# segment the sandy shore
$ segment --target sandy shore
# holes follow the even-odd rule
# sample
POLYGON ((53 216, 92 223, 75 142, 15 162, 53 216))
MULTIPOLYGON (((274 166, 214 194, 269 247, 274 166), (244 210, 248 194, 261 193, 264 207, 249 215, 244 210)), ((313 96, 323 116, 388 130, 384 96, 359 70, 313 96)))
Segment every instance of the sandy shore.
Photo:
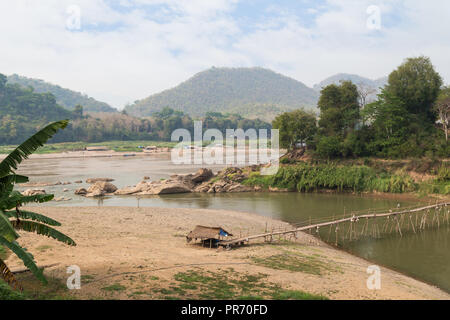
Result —
MULTIPOLYGON (((141 156, 168 155, 171 153, 169 152, 162 152, 162 151, 150 153, 138 152, 116 152, 111 150, 109 151, 76 151, 56 153, 40 154, 33 154, 28 158, 33 159, 63 159, 68 158, 66 159, 73 158, 93 158, 116 157, 123 157, 127 156, 130 157, 141 156)), ((7 154, 0 154, 0 160, 6 158, 7 154)))
MULTIPOLYGON (((19 240, 35 257, 39 265, 59 264, 45 270, 46 276, 67 280, 66 267, 73 265, 80 266, 82 274, 82 289, 70 293, 78 299, 161 299, 162 289, 171 288, 176 284, 174 278, 178 273, 190 271, 216 273, 232 268, 236 273, 252 275, 266 274, 265 281, 287 290, 301 290, 309 293, 322 295, 332 299, 449 299, 450 295, 432 286, 385 268, 381 268, 382 289, 378 291, 367 290, 367 269, 372 263, 333 248, 306 234, 302 234, 294 243, 265 244, 257 243, 229 251, 205 248, 186 243, 185 237, 196 225, 221 226, 235 235, 265 231, 266 224, 271 228, 287 228, 288 224, 258 215, 238 212, 205 210, 157 208, 52 208, 42 207, 35 210, 58 220, 64 224, 58 229, 71 236, 77 243, 78 247, 68 247, 50 239, 24 233, 19 240), (276 268, 274 264, 264 262, 273 261, 281 256, 295 257, 305 266, 304 270, 288 268, 276 268)), ((8 262, 12 269, 19 269, 24 267, 14 256, 8 262)))

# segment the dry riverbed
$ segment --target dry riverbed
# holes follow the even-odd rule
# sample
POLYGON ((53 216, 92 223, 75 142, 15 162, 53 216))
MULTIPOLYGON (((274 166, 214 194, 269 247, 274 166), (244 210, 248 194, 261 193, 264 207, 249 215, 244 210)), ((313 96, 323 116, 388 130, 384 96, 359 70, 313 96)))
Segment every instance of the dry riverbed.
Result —
MULTIPOLYGON (((49 297, 84 299, 234 299, 246 298, 287 299, 309 298, 321 296, 333 299, 449 299, 450 295, 434 287, 382 267, 382 288, 378 291, 367 290, 367 268, 371 263, 331 247, 306 234, 301 234, 298 239, 285 239, 273 244, 255 243, 229 251, 205 248, 187 243, 185 237, 196 225, 219 226, 236 235, 260 233, 267 228, 289 228, 288 224, 254 214, 224 211, 159 208, 54 208, 41 207, 34 210, 60 221, 64 225, 58 229, 71 236, 77 243, 77 247, 69 247, 39 236, 24 234, 19 240, 35 257, 40 266, 58 264, 44 270, 50 281, 50 286, 42 289, 29 273, 21 274, 20 278, 27 290, 37 297, 49 297), (81 290, 70 291, 64 288, 67 277, 66 268, 75 264, 81 268, 82 278, 81 290)), ((23 265, 12 256, 7 262, 13 270, 23 269, 23 265)))

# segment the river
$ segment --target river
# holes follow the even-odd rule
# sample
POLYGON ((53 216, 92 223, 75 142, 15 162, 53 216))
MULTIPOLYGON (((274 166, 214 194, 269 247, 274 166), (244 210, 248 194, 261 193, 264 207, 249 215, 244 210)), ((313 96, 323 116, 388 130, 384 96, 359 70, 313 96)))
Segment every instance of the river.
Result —
MULTIPOLYGON (((72 184, 46 187, 47 192, 54 193, 56 197, 66 197, 72 200, 61 202, 52 202, 45 205, 60 206, 103 206, 195 208, 222 209, 255 213, 293 223, 305 222, 309 220, 334 216, 338 217, 356 211, 394 208, 399 205, 403 207, 414 205, 414 201, 409 201, 362 196, 339 194, 262 193, 226 194, 195 194, 136 197, 132 196, 122 197, 110 197, 100 200, 74 196, 75 189, 88 186, 84 184, 73 184, 74 181, 97 177, 106 177, 116 179, 113 183, 119 187, 134 185, 141 181, 147 176, 154 180, 166 178, 173 174, 192 173, 202 166, 184 165, 175 165, 170 162, 168 155, 160 155, 139 157, 32 159, 26 161, 21 165, 19 173, 30 176, 31 182, 72 182, 72 184)), ((437 286, 450 293, 450 227, 446 226, 438 229, 423 231, 417 235, 410 233, 401 236, 396 235, 375 239, 367 239, 341 243, 342 247, 349 252, 378 264, 394 269, 437 286)), ((215 171, 221 170, 221 166, 208 166, 215 171)))

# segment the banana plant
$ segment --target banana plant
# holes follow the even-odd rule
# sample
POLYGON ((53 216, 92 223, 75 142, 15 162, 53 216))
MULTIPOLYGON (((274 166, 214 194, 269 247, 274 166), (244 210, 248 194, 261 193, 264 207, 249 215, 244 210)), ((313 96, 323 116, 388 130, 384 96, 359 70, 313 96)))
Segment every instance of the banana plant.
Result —
MULTIPOLYGON (((50 138, 60 130, 65 128, 68 124, 68 120, 63 120, 51 124, 42 129, 19 146, 6 157, 0 164, 0 245, 14 253, 35 276, 43 283, 47 283, 42 271, 35 263, 33 255, 24 248, 16 241, 20 237, 17 231, 22 231, 29 232, 48 237, 72 246, 77 244, 70 238, 52 227, 62 226, 59 222, 43 215, 29 211, 22 210, 23 205, 30 203, 44 203, 52 200, 54 195, 42 195, 24 196, 19 192, 14 190, 14 185, 29 182, 28 177, 16 174, 16 171, 21 162, 27 158, 40 147, 44 145, 50 138)), ((14 289, 22 290, 22 287, 5 262, 0 257, 0 277, 14 289)))

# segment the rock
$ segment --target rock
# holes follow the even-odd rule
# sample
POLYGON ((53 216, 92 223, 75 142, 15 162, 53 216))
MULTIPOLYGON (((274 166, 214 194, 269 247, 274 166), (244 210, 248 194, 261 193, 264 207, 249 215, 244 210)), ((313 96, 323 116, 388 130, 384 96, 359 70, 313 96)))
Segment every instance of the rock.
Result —
POLYGON ((230 186, 227 190, 227 192, 232 193, 239 193, 248 192, 252 192, 255 190, 252 188, 238 183, 230 186))
POLYGON ((84 182, 80 180, 73 182, 76 184, 81 184, 84 182))
POLYGON ((72 200, 71 198, 59 197, 54 199, 53 200, 53 201, 58 202, 66 201, 70 201, 72 200))
POLYGON ((103 191, 99 189, 95 189, 97 190, 93 190, 93 191, 86 194, 85 197, 102 197, 106 195, 107 194, 103 191))
POLYGON ((201 193, 207 193, 211 188, 211 184, 209 182, 205 182, 207 183, 204 183, 198 186, 194 189, 194 192, 201 193))
POLYGON ((173 181, 169 180, 167 180, 157 184, 150 184, 148 190, 138 193, 140 195, 155 195, 170 194, 191 193, 192 189, 187 185, 183 183, 173 181))
POLYGON ((87 194, 88 193, 86 189, 84 188, 80 188, 79 190, 78 188, 75 192, 76 195, 83 195, 83 196, 87 194))
POLYGON ((107 182, 97 182, 88 188, 87 193, 89 193, 85 196, 92 196, 96 197, 105 195, 107 193, 113 193, 117 191, 117 187, 111 183, 107 182), (94 194, 92 195, 89 194, 94 194))
POLYGON ((151 178, 147 176, 146 177, 145 175, 144 180, 150 180, 151 178))
POLYGON ((46 191, 42 189, 28 189, 21 194, 24 196, 29 196, 42 195, 46 195, 46 191))
POLYGON ((86 183, 90 184, 94 184, 98 182, 113 182, 114 180, 115 179, 107 178, 91 178, 86 180, 86 183))
POLYGON ((151 183, 149 183, 145 181, 144 181, 133 187, 129 186, 122 189, 117 190, 113 193, 116 195, 132 195, 138 193, 144 192, 150 189, 151 183))
POLYGON ((193 175, 191 180, 195 183, 201 183, 210 180, 214 175, 211 169, 200 169, 198 172, 193 175))
POLYGON ((68 192, 69 190, 65 188, 64 190, 63 188, 63 192, 68 192))

